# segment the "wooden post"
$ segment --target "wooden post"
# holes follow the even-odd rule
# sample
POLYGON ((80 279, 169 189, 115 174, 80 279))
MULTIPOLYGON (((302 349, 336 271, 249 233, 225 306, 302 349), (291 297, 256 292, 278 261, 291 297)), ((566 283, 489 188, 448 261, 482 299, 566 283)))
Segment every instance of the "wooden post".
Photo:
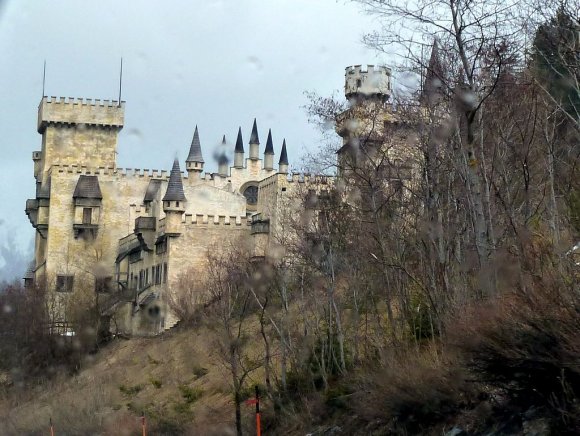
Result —
POLYGON ((50 435, 53 436, 54 436, 54 430, 51 416, 49 419, 50 431, 50 435))
POLYGON ((142 432, 142 436, 146 436, 146 421, 145 416, 143 411, 141 416, 142 432))

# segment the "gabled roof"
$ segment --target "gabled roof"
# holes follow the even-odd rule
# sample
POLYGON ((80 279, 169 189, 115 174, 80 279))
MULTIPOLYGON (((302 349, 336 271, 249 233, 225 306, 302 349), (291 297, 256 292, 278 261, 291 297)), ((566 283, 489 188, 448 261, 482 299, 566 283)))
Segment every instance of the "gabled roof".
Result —
POLYGON ((254 119, 252 130, 249 142, 249 144, 260 144, 259 139, 256 119, 254 119))
POLYGON ((102 196, 97 176, 91 175, 80 175, 76 186, 73 194, 73 198, 102 199, 102 196))
POLYGON ((241 127, 239 127, 239 132, 238 130, 237 138, 235 146, 235 153, 244 153, 244 150, 242 136, 241 127))
POLYGON ((188 157, 187 156, 186 162, 198 162, 202 163, 204 162, 202 154, 201 146, 198 131, 197 125, 196 125, 188 157))
POLYGON ((162 201, 186 201, 186 199, 183 188, 181 173, 178 160, 175 159, 170 175, 167 190, 164 197, 163 197, 162 201))
POLYGON ((285 138, 283 141, 280 157, 279 161, 279 165, 288 165, 288 159, 286 145, 285 138))
POLYGON ((264 154, 269 154, 273 155, 274 154, 273 143, 272 138, 271 129, 269 129, 266 146, 265 149, 264 154))
POLYGON ((162 180, 158 179, 152 179, 149 183, 143 201, 146 202, 152 201, 156 199, 162 183, 162 180))

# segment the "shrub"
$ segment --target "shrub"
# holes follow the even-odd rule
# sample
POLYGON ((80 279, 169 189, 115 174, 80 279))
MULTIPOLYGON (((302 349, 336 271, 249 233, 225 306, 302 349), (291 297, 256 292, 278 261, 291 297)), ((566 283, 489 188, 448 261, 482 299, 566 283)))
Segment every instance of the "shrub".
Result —
POLYGON ((580 358, 580 298, 572 288, 537 286, 524 294, 515 293, 505 298, 497 306, 476 310, 463 321, 459 329, 470 334, 466 337, 456 338, 455 343, 466 356, 467 365, 481 381, 504 392, 510 407, 524 412, 532 407, 548 410, 554 429, 580 429, 580 412, 575 401, 580 388, 580 369, 578 365, 580 358))
POLYGON ((414 352, 410 351, 388 361, 381 370, 360 377, 361 384, 352 400, 353 404, 357 404, 357 410, 367 422, 392 422, 394 433, 411 434, 419 434, 431 425, 455 415, 467 405, 475 395, 475 391, 466 381, 466 375, 453 357, 446 359, 427 356, 425 352, 414 352))
POLYGON ((198 379, 208 374, 209 370, 206 368, 199 366, 195 365, 193 369, 193 374, 195 375, 196 379, 198 379))
POLYGON ((160 389, 162 386, 162 381, 158 379, 154 378, 150 378, 149 380, 152 385, 157 389, 160 389))
POLYGON ((143 389, 142 385, 137 384, 137 385, 132 386, 128 386, 124 385, 119 386, 119 390, 124 394, 128 396, 133 396, 137 394, 143 389))
POLYGON ((183 398, 187 404, 192 404, 198 400, 203 394, 203 390, 199 388, 196 388, 185 385, 179 385, 179 389, 183 398))

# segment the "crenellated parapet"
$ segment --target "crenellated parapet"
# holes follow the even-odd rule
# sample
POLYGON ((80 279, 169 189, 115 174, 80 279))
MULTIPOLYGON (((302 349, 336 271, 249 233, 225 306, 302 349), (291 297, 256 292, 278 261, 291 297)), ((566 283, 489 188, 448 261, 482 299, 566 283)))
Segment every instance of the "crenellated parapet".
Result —
POLYGON ((347 66, 345 72, 345 96, 349 99, 353 97, 378 97, 383 100, 387 101, 391 93, 391 69, 384 66, 367 65, 366 68, 361 65, 347 66))
POLYGON ((185 225, 201 225, 224 226, 247 226, 251 225, 251 221, 247 217, 243 216, 208 215, 203 214, 184 214, 184 218, 182 222, 185 225))
POLYGON ((290 185, 295 184, 305 184, 328 185, 334 183, 336 177, 332 176, 313 174, 297 173, 287 174, 275 174, 262 180, 259 184, 259 189, 266 188, 279 182, 279 178, 283 178, 286 183, 290 185))
POLYGON ((48 125, 53 125, 77 127, 81 125, 87 126, 115 128, 120 130, 124 124, 124 114, 125 102, 120 102, 113 100, 86 99, 69 97, 43 97, 39 105, 38 112, 38 120, 37 129, 39 133, 43 133, 48 125))
POLYGON ((169 180, 169 172, 165 170, 130 168, 106 167, 91 167, 84 165, 78 165, 74 164, 70 165, 64 164, 55 164, 51 166, 50 174, 61 173, 92 175, 107 175, 132 178, 157 179, 169 180))

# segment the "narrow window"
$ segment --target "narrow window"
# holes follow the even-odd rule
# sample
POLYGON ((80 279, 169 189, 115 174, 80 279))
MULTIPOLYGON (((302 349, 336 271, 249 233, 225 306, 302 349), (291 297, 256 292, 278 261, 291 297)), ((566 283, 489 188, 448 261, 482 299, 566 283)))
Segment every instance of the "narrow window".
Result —
POLYGON ((167 279, 168 273, 167 268, 167 263, 164 263, 163 268, 163 283, 167 283, 167 279))
POLYGON ((362 86, 362 82, 361 79, 357 79, 356 84, 357 87, 361 87, 362 86))
POLYGON ((91 224, 92 220, 92 208, 83 208, 83 224, 91 224))

